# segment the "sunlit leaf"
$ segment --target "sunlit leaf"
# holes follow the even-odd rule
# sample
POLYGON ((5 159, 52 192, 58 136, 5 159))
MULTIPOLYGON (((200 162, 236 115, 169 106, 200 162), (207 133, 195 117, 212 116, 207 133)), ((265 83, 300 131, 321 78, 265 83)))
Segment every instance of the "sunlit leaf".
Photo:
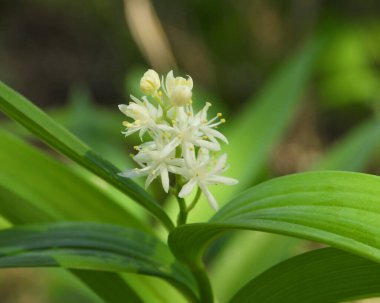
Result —
POLYGON ((197 267, 204 250, 211 241, 227 231, 243 229, 264 231, 318 241, 356 254, 369 259, 380 262, 380 239, 379 235, 380 227, 380 177, 365 174, 346 172, 332 172, 327 171, 296 174, 270 180, 252 188, 246 191, 231 201, 224 207, 207 223, 191 224, 177 228, 171 234, 169 238, 170 247, 177 257, 197 267))
POLYGON ((283 262, 273 267, 246 284, 229 302, 234 303, 249 303, 253 302, 270 303, 275 303, 279 302, 286 303, 300 302, 317 303, 333 303, 364 298, 374 297, 380 295, 380 264, 352 254, 332 248, 325 248, 303 254, 283 262))

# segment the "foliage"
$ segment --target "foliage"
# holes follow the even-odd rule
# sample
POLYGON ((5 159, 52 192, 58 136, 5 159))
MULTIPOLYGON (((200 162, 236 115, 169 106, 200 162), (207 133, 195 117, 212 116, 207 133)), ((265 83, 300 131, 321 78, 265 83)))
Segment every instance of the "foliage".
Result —
MULTIPOLYGON (((161 205, 155 191, 147 192, 134 182, 119 175, 121 170, 90 148, 75 135, 28 100, 4 84, 0 82, 0 110, 66 158, 62 160, 26 142, 25 134, 12 126, 8 126, 18 137, 6 130, 1 130, 0 215, 0 267, 61 267, 69 270, 106 302, 158 302, 166 300, 169 293, 176 297, 176 302, 236 302, 336 302, 379 295, 380 249, 379 235, 380 209, 380 176, 355 172, 332 171, 336 169, 360 171, 371 159, 378 146, 379 135, 379 123, 374 117, 356 128, 313 166, 322 170, 277 177, 261 183, 272 150, 279 144, 297 111, 299 101, 326 41, 316 39, 308 42, 298 54, 282 67, 260 94, 248 102, 246 109, 233 118, 226 131, 231 139, 227 149, 230 156, 231 174, 241 182, 236 188, 219 188, 213 192, 223 207, 212 216, 202 198, 191 216, 191 224, 174 225, 172 213, 176 203, 161 205), (289 246, 295 249, 300 242, 293 238, 312 240, 332 246, 289 258, 291 253, 284 253, 284 248, 289 246), (227 269, 223 268, 223 254, 235 259, 238 268, 245 267, 240 276, 226 277, 227 269), (277 264, 258 275, 257 260, 249 260, 251 252, 267 254, 266 266, 277 264), (223 235, 236 230, 252 230, 253 239, 245 233, 236 238, 230 237, 213 243, 223 235), (266 251, 277 238, 269 233, 291 236, 278 242, 278 252, 269 255, 266 251), (255 245, 254 238, 261 237, 263 253, 255 245), (145 275, 166 281, 162 284, 154 280, 146 280, 145 275), (247 250, 240 259, 240 250, 247 250), (205 254, 211 246, 206 263, 205 254), (257 234, 260 230, 269 234, 257 234)), ((102 111, 94 111, 94 115, 104 116, 102 111)))

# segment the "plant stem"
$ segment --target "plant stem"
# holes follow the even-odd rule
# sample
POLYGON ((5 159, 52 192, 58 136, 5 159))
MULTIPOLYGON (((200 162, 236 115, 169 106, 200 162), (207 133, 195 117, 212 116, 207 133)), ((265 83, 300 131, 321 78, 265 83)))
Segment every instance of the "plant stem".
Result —
POLYGON ((177 196, 179 195, 177 193, 176 196, 179 206, 180 209, 177 220, 177 226, 179 226, 185 224, 187 220, 188 214, 195 206, 199 199, 202 192, 200 188, 198 187, 196 194, 193 200, 189 206, 187 207, 184 199, 177 196))
POLYGON ((178 215, 177 222, 177 226, 179 226, 185 224, 187 220, 187 216, 188 214, 185 199, 183 198, 178 197, 178 195, 176 195, 177 200, 179 205, 180 210, 178 215))
POLYGON ((187 212, 189 212, 194 208, 198 201, 202 192, 199 186, 197 189, 197 190, 196 194, 193 200, 189 206, 188 205, 187 212))
POLYGON ((199 266, 192 268, 192 272, 196 280, 199 290, 200 298, 200 302, 205 303, 214 303, 213 292, 211 286, 211 285, 207 272, 204 267, 203 265, 199 266))

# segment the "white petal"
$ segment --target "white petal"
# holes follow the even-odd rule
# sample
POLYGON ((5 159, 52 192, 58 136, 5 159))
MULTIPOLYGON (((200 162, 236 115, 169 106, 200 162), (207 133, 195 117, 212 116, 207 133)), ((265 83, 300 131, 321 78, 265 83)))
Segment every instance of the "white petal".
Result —
POLYGON ((189 144, 184 144, 182 147, 182 153, 186 164, 189 168, 193 168, 197 166, 197 163, 195 155, 195 150, 193 145, 189 144))
POLYGON ((168 166, 168 170, 172 173, 179 175, 181 175, 187 177, 188 173, 188 170, 183 167, 179 167, 170 165, 168 166))
POLYGON ((196 179, 194 177, 193 179, 189 179, 191 180, 185 184, 182 188, 178 195, 179 197, 183 198, 189 195, 192 191, 197 183, 196 179))
POLYGON ((121 173, 118 173, 118 175, 124 177, 128 178, 132 178, 144 176, 148 174, 151 168, 149 166, 141 169, 137 169, 137 168, 125 171, 121 173))
POLYGON ((210 159, 209 154, 209 150, 205 148, 201 147, 198 152, 198 156, 197 161, 199 166, 203 166, 208 164, 210 159))
POLYGON ((148 187, 157 176, 157 174, 149 174, 146 180, 145 185, 145 189, 149 188, 148 187))
POLYGON ((121 105, 118 105, 119 110, 124 114, 127 115, 128 106, 124 104, 119 104, 121 105))
MULTIPOLYGON (((139 99, 132 95, 130 95, 130 98, 136 103, 141 106, 143 106, 143 103, 139 99)), ((133 103, 131 104, 130 102, 131 106, 133 103)))
POLYGON ((221 184, 230 185, 234 185, 238 183, 238 180, 234 179, 229 177, 219 176, 214 175, 207 178, 207 182, 211 184, 221 184))
POLYGON ((180 158, 172 158, 174 159, 170 159, 166 162, 170 165, 177 166, 183 166, 184 164, 184 160, 180 158))
POLYGON ((193 87, 193 82, 192 78, 188 75, 187 74, 188 79, 187 80, 187 85, 191 90, 193 87))
POLYGON ((167 144, 166 145, 162 150, 161 153, 162 157, 166 157, 167 156, 180 144, 181 140, 178 138, 174 138, 172 141, 167 144))
POLYGON ((216 211, 217 211, 219 207, 216 200, 209 190, 208 189, 204 184, 201 184, 199 185, 202 191, 206 197, 211 207, 216 211))
POLYGON ((209 141, 203 140, 195 140, 194 143, 195 145, 206 148, 207 149, 214 151, 219 151, 220 149, 220 145, 218 143, 214 143, 209 141))
POLYGON ((121 133, 125 135, 125 137, 126 137, 138 131, 140 128, 130 128, 126 131, 124 131, 121 133))
POLYGON ((170 96, 175 86, 175 79, 173 75, 173 71, 172 70, 167 74, 166 79, 166 84, 165 82, 166 89, 168 96, 170 96))
POLYGON ((169 189, 169 177, 168 170, 166 166, 163 166, 160 171, 161 173, 161 180, 163 188, 166 193, 168 193, 169 189))
POLYGON ((214 168, 213 169, 214 172, 218 172, 223 171, 224 168, 226 164, 227 158, 227 154, 224 154, 220 156, 214 168))
POLYGON ((208 127, 201 128, 205 134, 206 135, 210 137, 215 137, 219 139, 228 144, 228 141, 226 137, 220 132, 208 127))
POLYGON ((154 152, 146 151, 148 152, 143 151, 141 152, 140 152, 132 158, 137 162, 144 163, 153 161, 152 160, 152 153, 154 152))

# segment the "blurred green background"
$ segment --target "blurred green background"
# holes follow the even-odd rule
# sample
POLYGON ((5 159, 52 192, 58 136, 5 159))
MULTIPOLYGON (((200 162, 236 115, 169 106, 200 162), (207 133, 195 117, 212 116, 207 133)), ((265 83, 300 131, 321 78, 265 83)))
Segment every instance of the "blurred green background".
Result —
MULTIPOLYGON (((321 50, 312 71, 312 79, 305 84, 302 99, 294 110, 292 122, 279 144, 268 156, 270 160, 260 179, 316 168, 324 154, 347 135, 357 136, 348 150, 357 152, 354 159, 346 165, 346 169, 379 173, 380 163, 374 156, 379 149, 379 125, 367 132, 358 131, 377 119, 380 109, 380 1, 269 1, 257 0, 193 1, 105 0, 82 1, 66 0, 1 0, 0 5, 0 79, 46 110, 101 154, 124 169, 131 165, 128 157, 133 141, 127 144, 120 133, 123 116, 117 110, 117 104, 127 103, 130 92, 138 95, 138 81, 145 69, 152 68, 164 74, 171 69, 194 77, 195 93, 202 105, 205 101, 214 101, 216 108, 222 109, 226 117, 237 117, 270 80, 272 75, 308 42, 321 41, 321 50), (366 134, 368 138, 366 146, 361 146, 366 134), (363 156, 362 149, 367 150, 363 156)), ((0 274, 0 302, 8 303, 37 302, 98 302, 96 298, 63 270, 2 270, 0 274)), ((25 131, 4 118, 1 126, 35 142, 25 131)), ((163 193, 154 187, 153 194, 160 198, 163 193)), ((264 132, 263 128, 251 131, 264 132)))

